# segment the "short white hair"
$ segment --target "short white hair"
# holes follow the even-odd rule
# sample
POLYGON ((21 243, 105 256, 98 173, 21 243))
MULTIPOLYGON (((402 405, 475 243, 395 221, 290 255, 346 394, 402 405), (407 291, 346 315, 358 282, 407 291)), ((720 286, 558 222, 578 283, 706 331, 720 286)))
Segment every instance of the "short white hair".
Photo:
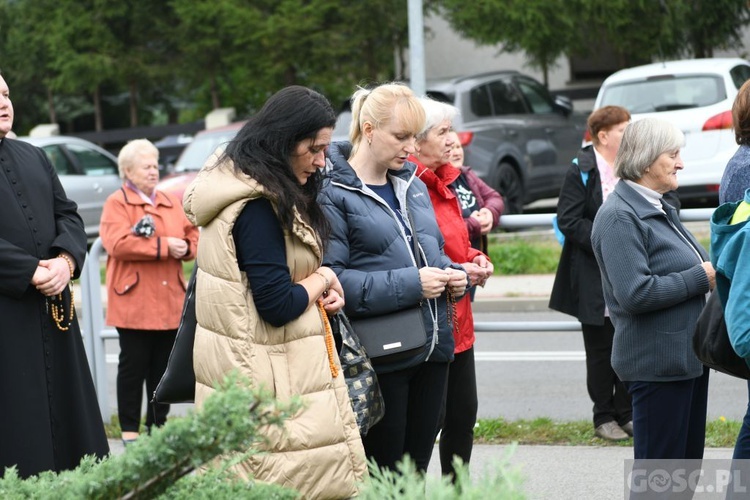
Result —
POLYGON ((417 141, 422 141, 430 130, 441 123, 446 120, 452 121, 459 113, 455 106, 426 97, 422 97, 419 99, 425 111, 425 124, 421 132, 417 136, 417 141))
POLYGON ((614 167, 615 175, 622 179, 636 181, 642 177, 645 171, 649 167, 664 153, 677 151, 684 146, 685 140, 683 132, 676 126, 669 122, 655 118, 644 118, 628 125, 625 129, 615 160, 614 167))
POLYGON ((133 166, 138 156, 142 154, 154 154, 158 162, 159 155, 159 151, 157 147, 147 139, 136 139, 128 142, 120 151, 118 155, 118 166, 119 174, 121 179, 126 179, 126 174, 133 166))

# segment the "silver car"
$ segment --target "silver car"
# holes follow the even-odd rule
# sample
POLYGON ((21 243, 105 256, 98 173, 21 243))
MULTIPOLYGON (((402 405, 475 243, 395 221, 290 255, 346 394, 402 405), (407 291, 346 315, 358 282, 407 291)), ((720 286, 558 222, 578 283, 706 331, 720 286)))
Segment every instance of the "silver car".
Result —
POLYGON ((19 137, 19 139, 41 148, 46 154, 57 173, 68 197, 78 204, 78 211, 83 220, 88 238, 91 243, 99 234, 99 225, 104 203, 109 195, 121 187, 122 181, 119 176, 116 157, 102 148, 88 141, 74 137, 64 136, 52 136, 48 137, 19 137))

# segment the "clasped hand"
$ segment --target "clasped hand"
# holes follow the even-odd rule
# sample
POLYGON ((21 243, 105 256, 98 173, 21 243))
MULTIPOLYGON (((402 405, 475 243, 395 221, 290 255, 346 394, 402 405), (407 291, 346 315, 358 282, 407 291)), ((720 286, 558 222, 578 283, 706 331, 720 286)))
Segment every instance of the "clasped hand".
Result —
POLYGON ((40 292, 46 296, 52 296, 60 294, 67 286, 71 279, 70 268, 67 261, 63 258, 59 257, 46 260, 40 260, 32 278, 31 282, 40 292))
POLYGON ((472 262, 462 263, 462 265, 468 274, 470 283, 473 286, 485 286, 487 279, 494 273, 494 265, 483 255, 478 255, 472 262))
POLYGON ((438 298, 447 288, 457 297, 464 296, 468 282, 466 272, 451 268, 443 269, 432 267, 424 267, 419 269, 419 274, 422 286, 423 298, 428 299, 438 298))
POLYGON ((479 222, 481 234, 486 234, 491 231, 494 220, 492 213, 489 209, 485 208, 480 209, 480 210, 472 212, 470 216, 474 218, 479 222))

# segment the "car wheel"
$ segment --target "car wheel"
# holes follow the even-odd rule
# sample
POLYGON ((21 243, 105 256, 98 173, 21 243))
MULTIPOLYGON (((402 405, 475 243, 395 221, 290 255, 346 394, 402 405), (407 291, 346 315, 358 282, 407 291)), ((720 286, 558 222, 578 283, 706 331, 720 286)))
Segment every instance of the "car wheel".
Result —
POLYGON ((504 162, 498 166, 495 185, 498 191, 503 197, 505 206, 504 214, 521 214, 523 211, 523 205, 524 195, 522 183, 520 178, 514 167, 510 163, 504 162))

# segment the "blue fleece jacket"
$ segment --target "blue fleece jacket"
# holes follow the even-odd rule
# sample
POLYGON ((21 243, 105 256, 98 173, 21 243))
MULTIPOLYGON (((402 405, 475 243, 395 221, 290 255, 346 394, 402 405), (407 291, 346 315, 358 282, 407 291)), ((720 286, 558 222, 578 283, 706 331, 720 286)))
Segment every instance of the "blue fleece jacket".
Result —
MULTIPOLYGON (((747 220, 731 225, 731 220, 737 208, 742 202, 731 202, 723 204, 715 210, 710 221, 711 233, 711 260, 716 272, 716 288, 724 308, 725 318, 731 343, 738 355, 750 361, 750 281, 750 273, 745 266, 750 262, 750 225, 747 220)), ((750 203, 750 188, 744 194, 744 202, 750 203)))

